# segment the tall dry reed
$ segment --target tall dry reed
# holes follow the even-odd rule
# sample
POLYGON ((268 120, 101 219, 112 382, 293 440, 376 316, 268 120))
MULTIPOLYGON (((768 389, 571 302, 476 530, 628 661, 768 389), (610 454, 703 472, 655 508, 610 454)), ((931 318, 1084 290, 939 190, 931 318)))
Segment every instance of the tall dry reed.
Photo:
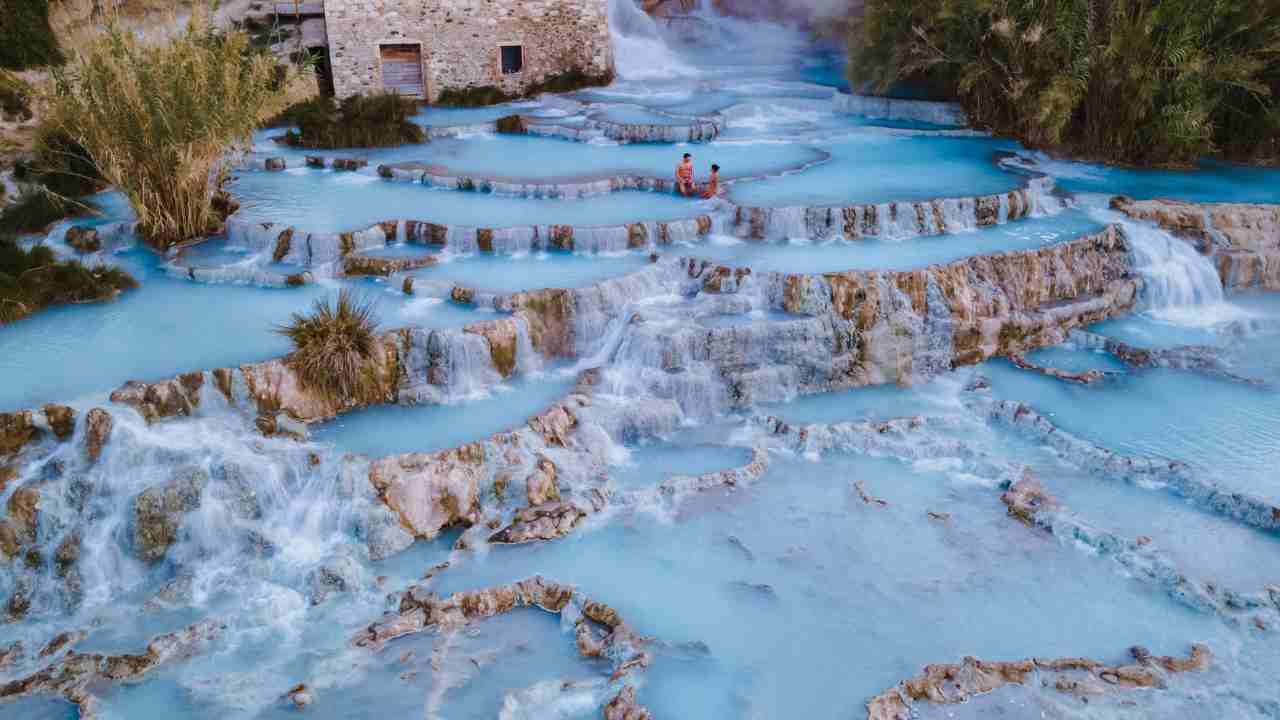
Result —
POLYGON ((261 121, 279 112, 286 103, 285 82, 273 57, 249 49, 247 36, 240 32, 216 33, 202 13, 194 14, 185 31, 156 45, 115 26, 73 53, 66 67, 57 71, 49 105, 49 121, 83 146, 105 179, 126 194, 139 219, 140 233, 157 248, 164 249, 215 230, 221 221, 210 202, 226 177, 225 157, 232 144, 247 141, 261 121))

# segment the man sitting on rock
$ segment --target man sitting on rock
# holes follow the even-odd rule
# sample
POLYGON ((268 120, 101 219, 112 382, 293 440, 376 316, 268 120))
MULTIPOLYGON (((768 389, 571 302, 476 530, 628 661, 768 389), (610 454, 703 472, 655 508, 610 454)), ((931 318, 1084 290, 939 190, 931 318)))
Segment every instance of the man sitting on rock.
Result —
POLYGON ((720 168, 718 164, 712 164, 709 180, 702 194, 702 199, 710 199, 716 197, 719 192, 719 172, 720 168))
POLYGON ((676 173, 676 181, 677 191, 682 195, 688 197, 692 197, 696 195, 697 191, 691 154, 685 152, 681 163, 677 166, 676 173))

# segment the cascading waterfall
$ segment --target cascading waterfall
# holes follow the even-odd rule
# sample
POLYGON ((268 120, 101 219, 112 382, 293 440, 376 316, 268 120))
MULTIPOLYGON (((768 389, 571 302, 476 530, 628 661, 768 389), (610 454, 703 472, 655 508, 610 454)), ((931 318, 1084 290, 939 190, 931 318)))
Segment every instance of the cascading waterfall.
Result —
POLYGON ((1178 324, 1205 327, 1239 319, 1242 313, 1240 309, 1226 301, 1220 277, 1212 263, 1189 243, 1152 224, 1134 221, 1117 212, 1095 208, 1090 212, 1100 220, 1121 225, 1133 254, 1136 268, 1143 278, 1142 297, 1143 309, 1154 317, 1178 324))
POLYGON ((609 0, 609 24, 618 75, 624 80, 640 80, 669 78, 675 76, 693 76, 697 74, 696 70, 682 61, 668 45, 657 23, 638 6, 635 0, 609 0))

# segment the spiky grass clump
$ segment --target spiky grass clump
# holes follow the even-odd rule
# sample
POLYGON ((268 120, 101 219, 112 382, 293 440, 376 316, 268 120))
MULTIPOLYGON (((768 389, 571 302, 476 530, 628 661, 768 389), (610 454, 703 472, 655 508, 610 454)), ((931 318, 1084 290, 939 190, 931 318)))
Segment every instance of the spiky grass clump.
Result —
POLYGON ((380 340, 377 334, 378 322, 371 299, 355 297, 349 290, 342 290, 332 304, 328 299, 317 300, 310 315, 295 313, 286 324, 277 327, 277 332, 291 340, 294 348, 287 361, 305 388, 333 400, 343 401, 371 399, 376 395, 378 383, 368 366, 379 349, 380 340))
POLYGON ((0 325, 19 320, 45 307, 61 304, 94 302, 111 298, 121 291, 137 287, 137 282, 124 271, 112 266, 88 267, 77 261, 59 261, 48 246, 38 245, 29 248, 19 245, 13 237, 0 236, 0 325))
POLYGON ((215 32, 202 13, 195 13, 185 32, 160 45, 115 26, 77 51, 66 69, 55 74, 55 89, 50 98, 50 121, 85 149, 104 179, 125 193, 138 217, 141 234, 160 250, 203 235, 221 224, 210 202, 228 173, 222 158, 231 144, 247 141, 260 122, 283 108, 286 95, 274 57, 249 49, 249 39, 243 32, 215 32))

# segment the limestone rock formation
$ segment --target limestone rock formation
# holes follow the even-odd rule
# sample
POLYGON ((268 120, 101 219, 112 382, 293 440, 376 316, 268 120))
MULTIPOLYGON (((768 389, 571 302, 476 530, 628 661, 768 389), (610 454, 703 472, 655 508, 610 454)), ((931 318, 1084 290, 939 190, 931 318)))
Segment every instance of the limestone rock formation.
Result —
POLYGON ((31 410, 0 414, 0 457, 18 454, 28 443, 37 438, 40 432, 34 421, 31 410))
MULTIPOLYGON (((350 276, 365 276, 388 277, 396 273, 419 269, 433 265, 438 261, 434 256, 410 257, 380 257, 357 254, 353 254, 343 258, 343 274, 350 276)), ((410 277, 405 281, 411 281, 410 277)))
POLYGON ((93 408, 86 414, 85 443, 86 454, 90 462, 96 462, 101 455, 103 449, 110 438, 114 425, 114 420, 110 413, 100 408, 93 408))
POLYGON ((493 367, 505 378, 510 377, 516 369, 518 358, 519 327, 513 318, 470 324, 464 328, 464 332, 486 338, 493 367))
POLYGON ((1025 684, 1031 676, 1038 676, 1042 685, 1070 693, 1106 692, 1112 689, 1163 688, 1165 675, 1205 669, 1213 657, 1206 646, 1194 644, 1187 658, 1153 656, 1142 647, 1130 648, 1134 663, 1114 667, 1088 658, 1030 659, 1008 662, 994 662, 966 656, 960 664, 927 665, 921 675, 909 679, 867 701, 868 720, 908 720, 913 716, 909 708, 913 702, 925 701, 937 704, 961 704, 976 695, 988 693, 1009 684, 1025 684))
POLYGON ((587 512, 571 503, 555 501, 517 510, 511 524, 491 536, 488 541, 499 544, 517 544, 541 540, 545 541, 557 539, 571 533, 586 516, 587 512))
POLYGON ((1008 514, 1029 525, 1036 525, 1035 516, 1043 510, 1051 509, 1056 505, 1056 501, 1032 475, 1028 469, 1021 479, 1013 483, 1007 491, 1002 494, 1001 499, 1008 508, 1008 514))
POLYGON ((27 675, 0 685, 0 700, 39 694, 61 696, 79 707, 81 717, 94 717, 93 708, 95 701, 90 688, 105 684, 133 682, 165 663, 188 657, 223 630, 226 626, 215 620, 204 620, 180 630, 157 636, 150 641, 144 653, 112 655, 93 653, 68 652, 59 659, 27 675))
POLYGON ((400 519, 401 524, 416 537, 432 540, 442 529, 455 525, 470 525, 478 521, 480 485, 484 472, 485 451, 483 445, 475 443, 462 447, 437 453, 410 454, 381 459, 371 464, 369 474, 370 481, 382 500, 400 519))
POLYGON ((14 557, 26 546, 35 542, 39 525, 41 496, 36 487, 24 486, 14 491, 10 496, 6 505, 6 516, 0 523, 0 551, 8 558, 14 557))
POLYGON ((102 249, 102 243, 97 229, 85 226, 73 226, 67 229, 64 238, 66 244, 81 254, 96 253, 102 249))
POLYGON ((139 557, 148 562, 154 562, 163 558, 172 544, 177 540, 182 518, 185 514, 200 507, 204 489, 208 482, 208 474, 200 468, 189 467, 178 470, 172 479, 164 485, 150 488, 139 495, 134 501, 134 546, 139 557))
POLYGON ((1137 201, 1121 196, 1112 199, 1112 207, 1135 219, 1154 222, 1170 232, 1195 244, 1203 254, 1212 256, 1224 286, 1228 288, 1256 287, 1267 290, 1280 290, 1280 204, 1194 203, 1164 199, 1137 201))
POLYGON ((75 426, 75 413, 73 409, 67 406, 51 404, 43 406, 43 412, 50 428, 58 440, 66 440, 74 434, 75 426))
POLYGON ((203 373, 193 372, 171 379, 154 383, 130 381, 109 396, 112 402, 128 405, 134 408, 149 422, 171 417, 188 416, 199 406, 201 389, 204 383, 203 373))
POLYGON ((557 482, 557 469, 554 463, 542 455, 534 472, 530 474, 526 480, 526 495, 529 506, 539 506, 551 501, 560 500, 560 492, 557 482))
POLYGON ((638 704, 634 687, 628 684, 623 687, 619 692, 605 707, 603 712, 605 720, 650 720, 651 715, 647 709, 638 704))

